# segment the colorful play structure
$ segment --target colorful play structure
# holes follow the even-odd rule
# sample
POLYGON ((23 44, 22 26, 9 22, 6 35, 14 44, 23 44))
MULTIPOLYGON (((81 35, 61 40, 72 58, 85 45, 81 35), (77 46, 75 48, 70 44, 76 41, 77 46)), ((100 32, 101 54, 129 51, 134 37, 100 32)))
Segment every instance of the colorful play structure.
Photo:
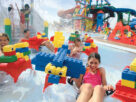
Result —
POLYGON ((32 69, 31 61, 29 57, 30 53, 31 53, 28 47, 29 47, 29 44, 26 42, 22 42, 24 43, 16 43, 18 44, 4 46, 3 50, 4 54, 3 56, 0 56, 0 71, 3 71, 10 75, 12 78, 13 76, 14 82, 17 82, 18 78, 22 72, 26 70, 27 69, 32 69))
POLYGON ((126 66, 123 71, 122 74, 122 78, 121 80, 117 82, 116 86, 116 90, 113 95, 112 97, 116 98, 122 101, 123 102, 136 102, 136 59, 134 59, 130 65, 131 66, 126 66))
POLYGON ((79 78, 80 76, 80 74, 85 74, 85 72, 86 70, 84 65, 83 64, 82 60, 77 59, 69 57, 69 56, 66 55, 69 54, 70 54, 70 50, 68 50, 68 45, 64 45, 64 37, 62 32, 56 32, 54 36, 53 45, 54 43, 55 48, 58 48, 58 53, 56 54, 51 54, 39 52, 32 60, 32 64, 36 65, 35 66, 35 69, 41 71, 43 71, 48 74, 47 75, 45 79, 45 84, 43 89, 43 93, 45 90, 49 85, 61 83, 66 84, 66 77, 69 76, 73 78, 79 78))
MULTIPOLYGON (((117 8, 111 5, 108 0, 75 0, 76 4, 76 7, 73 8, 65 11, 59 11, 58 16, 69 19, 70 18, 69 14, 73 20, 74 29, 76 30, 89 32, 90 31, 101 32, 101 31, 108 35, 108 40, 127 44, 136 45, 136 36, 135 32, 136 28, 136 18, 134 18, 136 15, 136 11, 132 9, 126 8, 117 8), (111 18, 115 17, 115 14, 117 14, 117 23, 114 29, 112 30, 111 31, 109 18, 111 18), (124 14, 128 15, 128 16, 127 20, 126 17, 124 20, 124 14), (132 20, 131 21, 131 16, 134 16, 132 20), (96 2, 96 3, 93 2, 97 1, 96 2), (66 17, 69 16, 69 18, 66 17)), ((123 3, 123 0, 122 1, 123 3)))

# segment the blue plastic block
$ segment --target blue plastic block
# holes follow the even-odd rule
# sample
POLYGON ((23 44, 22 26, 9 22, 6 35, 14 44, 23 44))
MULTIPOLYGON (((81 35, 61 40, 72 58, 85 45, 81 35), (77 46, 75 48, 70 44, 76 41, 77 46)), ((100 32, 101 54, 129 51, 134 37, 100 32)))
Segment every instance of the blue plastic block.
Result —
POLYGON ((136 81, 136 72, 132 71, 129 70, 131 69, 125 68, 127 69, 123 70, 122 75, 122 79, 128 80, 131 81, 136 81))
POLYGON ((35 65, 36 65, 36 70, 45 71, 45 66, 49 63, 51 63, 55 55, 53 54, 48 54, 40 52, 33 58, 32 57, 31 63, 35 65))
POLYGON ((92 44, 90 43, 85 43, 85 46, 90 46, 92 44))
POLYGON ((25 48, 16 48, 16 52, 20 52, 21 53, 30 51, 29 50, 29 48, 27 47, 25 48))
POLYGON ((70 57, 66 57, 64 62, 64 66, 67 66, 68 70, 67 71, 67 76, 69 76, 73 78, 79 78, 80 76, 80 74, 85 74, 86 68, 85 70, 85 66, 83 66, 83 64, 82 60, 76 59, 70 57))
POLYGON ((113 39, 120 40, 120 38, 118 37, 113 37, 115 38, 113 39))
POLYGON ((60 76, 50 74, 48 78, 48 81, 49 83, 58 84, 60 79, 60 76))

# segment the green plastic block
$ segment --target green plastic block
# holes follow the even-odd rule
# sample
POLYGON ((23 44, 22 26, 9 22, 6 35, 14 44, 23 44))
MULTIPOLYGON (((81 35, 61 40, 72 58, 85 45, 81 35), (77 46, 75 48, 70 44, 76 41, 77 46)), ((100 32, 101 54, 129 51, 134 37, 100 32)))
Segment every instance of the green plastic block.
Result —
POLYGON ((17 56, 13 55, 14 56, 4 56, 4 55, 0 57, 0 63, 6 63, 13 62, 17 61, 17 56))
POLYGON ((26 55, 30 55, 31 53, 30 49, 28 52, 24 52, 23 55, 25 56, 26 55))

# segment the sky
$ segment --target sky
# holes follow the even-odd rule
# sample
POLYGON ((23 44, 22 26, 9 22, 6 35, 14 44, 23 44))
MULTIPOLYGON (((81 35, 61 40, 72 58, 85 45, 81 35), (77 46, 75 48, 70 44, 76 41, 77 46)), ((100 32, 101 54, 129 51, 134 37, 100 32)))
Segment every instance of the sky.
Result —
MULTIPOLYGON (((34 0, 34 7, 36 10, 44 20, 47 20, 48 22, 59 21, 59 17, 57 16, 57 12, 60 10, 65 10, 75 7, 76 3, 75 5, 75 0, 34 0)), ((112 5, 118 8, 128 8, 135 9, 136 11, 136 0, 109 0, 109 1, 111 4, 112 5)), ((5 4, 6 6, 8 2, 9 3, 13 3, 13 5, 16 1, 17 3, 19 6, 20 8, 21 6, 21 2, 20 2, 21 0, 4 0, 5 1, 6 1, 5 4)), ((115 19, 110 19, 110 20, 113 24, 114 26, 115 24, 116 19, 114 18, 115 19)), ((24 0, 25 3, 30 3, 30 0, 24 0)), ((97 2, 95 1, 97 0, 93 0, 93 3, 97 2)), ((1 0, 2 2, 3 0, 1 0)), ((4 3, 3 4, 4 6, 4 3)))

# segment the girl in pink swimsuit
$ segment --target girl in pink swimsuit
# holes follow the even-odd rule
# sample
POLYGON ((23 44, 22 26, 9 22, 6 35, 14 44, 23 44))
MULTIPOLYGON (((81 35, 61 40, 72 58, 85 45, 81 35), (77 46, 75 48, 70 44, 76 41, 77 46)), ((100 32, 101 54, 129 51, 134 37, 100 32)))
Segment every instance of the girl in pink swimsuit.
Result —
POLYGON ((104 97, 105 93, 105 91, 112 90, 114 90, 112 86, 111 85, 107 85, 106 76, 105 77, 105 72, 104 68, 99 68, 100 60, 100 55, 96 53, 92 53, 88 58, 88 66, 86 70, 86 72, 83 78, 83 83, 80 88, 80 94, 77 100, 77 102, 103 102, 104 97))

